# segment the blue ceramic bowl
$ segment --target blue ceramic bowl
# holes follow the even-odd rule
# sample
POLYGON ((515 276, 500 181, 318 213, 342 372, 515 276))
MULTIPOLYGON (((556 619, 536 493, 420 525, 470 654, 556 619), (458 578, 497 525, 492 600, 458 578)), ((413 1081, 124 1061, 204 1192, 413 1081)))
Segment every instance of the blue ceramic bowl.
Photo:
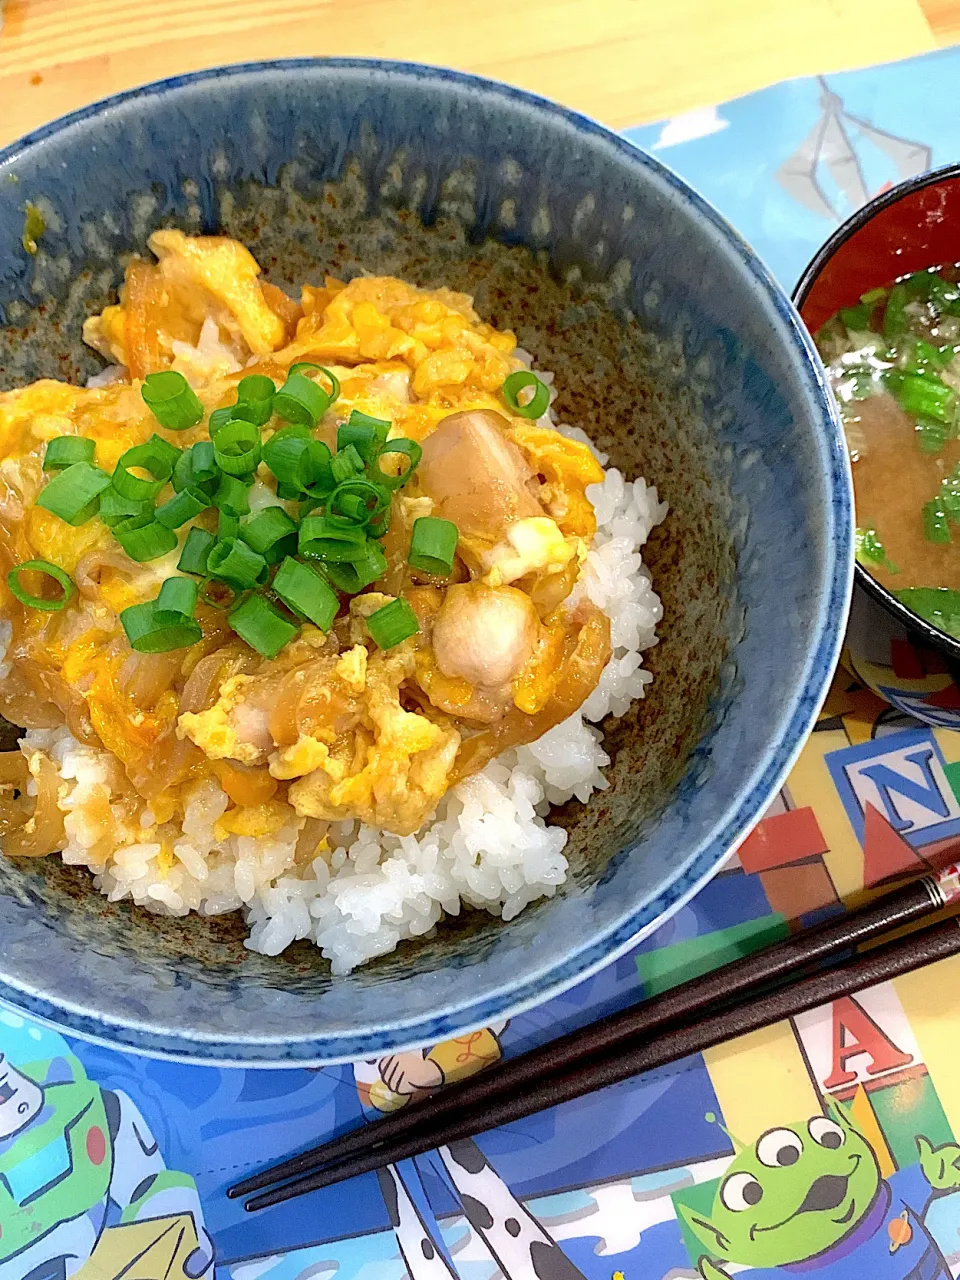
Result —
POLYGON ((274 961, 245 952, 238 920, 163 920, 101 898, 82 874, 53 859, 0 863, 0 996, 67 1031, 147 1052, 205 1061, 280 1065, 362 1057, 443 1038, 542 1001, 612 960, 694 893, 754 822, 783 778, 813 721, 837 657, 851 585, 851 488, 841 432, 814 350, 790 303, 744 243, 696 194, 654 160, 583 117, 514 89, 434 68, 331 59, 235 67, 168 81, 103 102, 39 131, 0 154, 0 386, 43 375, 83 377, 98 366, 78 340, 81 318, 103 304, 122 277, 122 260, 160 224, 234 234, 249 244, 272 279, 283 286, 366 268, 475 292, 481 313, 516 330, 521 342, 557 373, 562 415, 594 433, 621 469, 656 481, 672 512, 646 549, 665 608, 661 643, 648 657, 656 678, 645 701, 607 729, 611 788, 585 808, 572 803, 556 816, 569 830, 573 874, 563 890, 506 925, 476 913, 343 979, 334 980, 316 951, 301 944, 274 961), (25 201, 41 207, 48 223, 35 258, 21 249, 25 201))

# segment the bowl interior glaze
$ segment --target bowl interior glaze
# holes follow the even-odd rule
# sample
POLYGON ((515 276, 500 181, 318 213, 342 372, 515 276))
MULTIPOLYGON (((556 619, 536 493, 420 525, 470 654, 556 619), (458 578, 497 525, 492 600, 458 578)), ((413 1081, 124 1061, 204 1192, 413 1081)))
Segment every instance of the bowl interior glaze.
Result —
POLYGON ((114 297, 125 263, 158 225, 234 235, 250 247, 271 281, 286 288, 365 270, 468 291, 484 319, 516 331, 520 344, 557 375, 559 415, 587 430, 628 476, 646 475, 671 506, 644 553, 665 607, 660 643, 646 658, 656 678, 645 700, 606 727, 610 790, 553 815, 569 830, 572 876, 560 892, 507 925, 472 912, 344 979, 334 980, 316 949, 300 943, 275 960, 247 952, 239 918, 167 920, 96 895, 87 874, 48 860, 0 863, 0 996, 78 1033, 147 1051, 208 1060, 280 1064, 371 1055, 402 1044, 434 1040, 544 998, 603 963, 692 892, 757 815, 788 766, 817 708, 835 657, 850 586, 850 480, 820 370, 791 307, 727 226, 666 170, 596 126, 528 95, 451 73, 396 64, 330 60, 231 68, 146 88, 51 126, 0 157, 0 388, 43 376, 83 379, 101 366, 79 341, 82 319, 114 297), (19 247, 26 199, 40 206, 48 224, 35 259, 19 247))

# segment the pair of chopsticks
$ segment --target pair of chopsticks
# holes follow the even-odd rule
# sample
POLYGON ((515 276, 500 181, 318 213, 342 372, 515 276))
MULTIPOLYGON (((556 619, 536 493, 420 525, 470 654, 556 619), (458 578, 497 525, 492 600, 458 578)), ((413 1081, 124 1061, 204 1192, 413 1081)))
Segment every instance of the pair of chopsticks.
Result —
POLYGON ((935 875, 926 876, 849 913, 798 934, 514 1058, 481 1075, 450 1086, 377 1122, 358 1128, 241 1181, 226 1191, 231 1199, 261 1191, 245 1204, 247 1211, 261 1209, 497 1127, 691 1055, 960 952, 960 918, 924 924, 925 918, 960 898, 960 871, 953 866, 935 875), (919 921, 923 927, 903 937, 878 943, 861 953, 856 949, 919 921))

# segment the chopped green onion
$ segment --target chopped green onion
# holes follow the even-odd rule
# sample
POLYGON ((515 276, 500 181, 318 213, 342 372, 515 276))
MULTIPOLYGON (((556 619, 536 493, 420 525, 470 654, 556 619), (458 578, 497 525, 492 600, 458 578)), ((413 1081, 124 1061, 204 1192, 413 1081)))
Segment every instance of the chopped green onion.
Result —
MULTIPOLYGON (((283 501, 294 501, 299 500, 302 496, 302 491, 299 486, 278 482, 276 492, 278 498, 283 501)), ((312 506, 317 505, 319 500, 314 500, 312 506)))
POLYGON ((249 645, 264 657, 272 659, 296 636, 298 628, 275 607, 261 596, 253 594, 249 596, 230 611, 227 618, 233 630, 249 645))
POLYGON ((338 485, 354 476, 362 475, 364 468, 364 461, 356 447, 350 444, 342 448, 332 458, 329 464, 334 483, 338 485))
POLYGON ((375 418, 354 409, 347 422, 338 427, 337 444, 339 450, 345 448, 352 444, 367 462, 371 462, 386 442, 391 425, 389 421, 375 418))
POLYGON ((231 476, 245 476, 254 472, 259 464, 261 456, 260 434, 257 426, 250 422, 235 418, 223 426, 217 434, 214 444, 216 462, 222 471, 231 476))
POLYGON ((98 468, 86 462, 79 462, 54 475, 36 499, 36 505, 48 510, 75 527, 83 524, 97 513, 100 495, 111 485, 110 477, 98 468))
POLYGON ((414 520, 407 562, 414 568, 434 575, 445 576, 451 573, 458 540, 458 529, 455 523, 438 517, 424 516, 414 520))
POLYGON ((301 373, 289 374, 283 386, 276 394, 273 405, 274 412, 286 421, 296 424, 314 427, 323 416, 331 403, 331 398, 324 390, 301 373))
POLYGON ((237 538, 230 538, 216 543, 209 553, 207 563, 208 574, 221 580, 239 590, 245 590, 256 585, 265 573, 267 567, 265 559, 244 542, 237 538))
POLYGON ((542 416, 550 405, 550 392, 548 387, 530 371, 520 370, 508 376, 501 389, 502 394, 512 412, 529 419, 536 419, 542 416), (519 400, 519 394, 528 388, 533 388, 533 395, 522 405, 519 400))
POLYGON ((899 382, 887 382, 901 407, 909 416, 933 419, 952 426, 956 416, 956 394, 935 375, 905 374, 899 382))
POLYGON ((301 478, 301 462, 313 440, 308 428, 295 425, 279 429, 263 446, 262 451, 263 460, 280 483, 299 487, 301 478))
POLYGON ((174 550, 177 545, 177 537, 173 530, 153 519, 139 527, 123 527, 137 524, 137 518, 120 524, 114 528, 114 536, 131 559, 141 563, 156 559, 174 550))
POLYGON ((95 441, 84 437, 70 436, 61 436, 49 441, 44 454, 43 471, 60 471, 79 462, 93 463, 95 458, 95 441))
POLYGON ((330 380, 331 388, 328 394, 331 403, 335 402, 339 397, 341 389, 340 383, 336 376, 328 368, 309 362, 296 362, 288 369, 288 377, 293 374, 317 371, 324 374, 330 380))
POLYGON ((213 492, 220 475, 219 469, 216 465, 214 446, 210 440, 197 442, 188 449, 180 453, 173 470, 172 481, 174 489, 178 492, 190 487, 201 488, 206 492, 213 492))
POLYGON ((910 297, 909 291, 903 283, 897 283, 890 291, 885 308, 883 320, 883 333, 885 337, 890 338, 898 336, 908 330, 908 319, 905 309, 910 297))
POLYGON ((300 555, 332 562, 344 562, 363 558, 366 554, 366 547, 369 540, 363 528, 353 525, 346 525, 339 521, 334 521, 325 516, 307 516, 299 525, 298 547, 300 555))
POLYGON ((408 482, 422 457, 422 448, 417 442, 406 438, 397 438, 386 442, 376 460, 374 469, 378 480, 391 489, 400 488, 408 482), (406 465, 396 474, 385 472, 382 467, 382 460, 393 455, 399 460, 406 459, 406 465))
POLYGON ((936 498, 923 505, 923 519, 924 535, 928 542, 938 544, 946 544, 952 542, 945 510, 936 498))
POLYGON ((163 583, 155 603, 158 609, 177 612, 192 617, 197 601, 197 585, 192 579, 174 576, 168 579, 163 583))
POLYGON ((149 601, 125 609, 120 614, 120 619, 131 647, 136 651, 146 653, 159 653, 187 647, 199 641, 202 637, 201 628, 195 620, 181 612, 157 608, 159 601, 149 601))
POLYGON ((931 418, 918 418, 915 425, 916 439, 921 452, 928 454, 937 454, 941 452, 954 433, 952 428, 944 423, 931 418))
POLYGON ((311 440, 305 453, 301 456, 299 484, 300 488, 315 498, 325 499, 336 485, 333 473, 333 457, 327 445, 321 441, 311 440))
POLYGON ((163 525, 171 529, 178 528, 211 506, 211 500, 199 489, 190 488, 182 490, 156 510, 156 519, 163 525))
POLYGON ((951 523, 960 523, 960 482, 954 479, 949 478, 942 481, 939 497, 940 502, 951 523))
POLYGON ((171 476, 178 457, 177 451, 156 435, 147 442, 129 449, 120 457, 112 478, 113 487, 124 498, 145 502, 154 500, 171 476), (133 474, 131 468, 146 470, 154 479, 148 480, 133 474))
POLYGON ((330 495, 327 505, 328 516, 357 525, 368 525, 386 512, 391 506, 391 494, 387 488, 362 478, 356 478, 343 481, 330 495))
POLYGON ((219 430, 229 422, 239 420, 255 423, 259 411, 257 407, 247 402, 237 402, 232 405, 221 408, 211 413, 208 424, 208 430, 211 441, 215 437, 219 430))
POLYGON ((249 513, 249 498, 247 486, 237 477, 222 473, 216 492, 213 496, 214 505, 220 510, 234 516, 241 516, 249 513))
POLYGON ((842 322, 848 330, 855 332, 862 332, 870 329, 870 322, 873 308, 864 304, 854 307, 841 309, 839 313, 842 322))
POLYGON ((265 375, 253 374, 243 378, 238 385, 237 390, 238 406, 240 403, 257 415, 249 420, 260 426, 268 422, 273 413, 273 401, 276 390, 273 380, 265 375))
POLYGON ((229 538, 235 538, 239 536, 240 528, 240 518, 227 512, 220 511, 218 516, 217 541, 223 541, 229 538))
POLYGON ((11 570, 7 577, 8 587, 17 600, 28 607, 48 612, 54 612, 62 610, 74 594, 76 589, 72 580, 61 568, 45 560, 38 559, 21 563, 11 570), (36 595, 26 590, 19 582, 21 573, 40 573, 56 582, 62 591, 56 599, 36 595))
POLYGON ((366 618, 367 630, 380 649, 384 650, 392 648, 419 632, 419 625, 415 612, 407 601, 401 598, 397 598, 378 609, 366 618))
POLYGON ((885 299, 887 292, 886 287, 878 287, 863 293, 860 297, 860 302, 869 306, 873 306, 885 299))
POLYGON ((362 551, 362 557, 350 562, 325 562, 323 568, 324 572, 329 581, 342 590, 351 594, 355 594, 382 577, 387 569, 387 561, 380 544, 368 538, 362 551))
POLYGON ((214 535, 205 530, 195 526, 189 531, 180 556, 177 567, 182 572, 206 577, 208 555, 216 541, 214 535))
POLYGON ((271 506, 263 509, 258 515, 253 517, 240 528, 240 537, 255 551, 264 557, 268 564, 277 563, 286 555, 295 553, 297 544, 297 524, 281 507, 271 506))
POLYGON ((903 588, 894 593, 898 599, 915 613, 943 631, 956 637, 960 634, 960 591, 948 588, 921 588, 903 588))
POLYGON ((872 527, 855 529, 855 555, 858 562, 865 565, 881 564, 891 572, 898 572, 897 568, 889 561, 885 549, 876 532, 872 527))
POLYGON ((325 579, 311 566, 287 557, 281 565, 272 583, 272 590, 295 613, 306 617, 324 632, 329 631, 339 609, 339 599, 325 579))
POLYGON ((111 486, 102 493, 100 498, 99 515, 105 524, 112 527, 131 517, 149 516, 153 510, 153 503, 124 498, 111 486))
POLYGON ((178 431, 185 430, 198 424, 203 418, 203 406, 183 375, 172 370, 147 375, 141 390, 142 397, 161 426, 169 430, 178 431))

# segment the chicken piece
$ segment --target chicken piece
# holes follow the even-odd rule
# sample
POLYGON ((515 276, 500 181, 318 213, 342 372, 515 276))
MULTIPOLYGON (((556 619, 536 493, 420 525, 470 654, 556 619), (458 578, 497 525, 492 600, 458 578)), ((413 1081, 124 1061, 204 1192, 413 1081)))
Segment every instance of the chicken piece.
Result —
POLYGON ((536 609, 528 596, 513 587, 495 587, 475 582, 455 585, 449 589, 433 626, 432 641, 438 667, 445 676, 464 680, 471 685, 495 689, 511 683, 530 658, 537 643, 540 624, 536 609))
POLYGON ((509 528, 518 521, 546 515, 530 488, 535 476, 518 448, 504 434, 508 424, 498 413, 485 410, 459 412, 446 417, 423 443, 423 453, 416 477, 418 492, 433 499, 435 515, 456 523, 460 533, 460 551, 472 570, 482 571, 482 556, 504 538, 509 528))

